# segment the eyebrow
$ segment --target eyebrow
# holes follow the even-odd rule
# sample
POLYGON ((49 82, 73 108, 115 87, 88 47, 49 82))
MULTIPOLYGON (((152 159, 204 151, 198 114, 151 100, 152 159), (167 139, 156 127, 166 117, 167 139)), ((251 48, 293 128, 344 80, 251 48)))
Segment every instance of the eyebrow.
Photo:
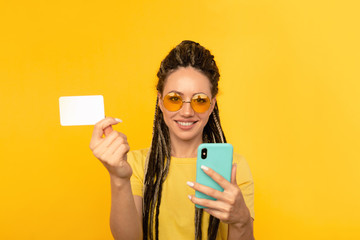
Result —
MULTIPOLYGON (((174 90, 170 90, 172 91, 169 91, 166 95, 170 93, 176 93, 180 95, 180 96, 184 96, 184 93, 174 90)), ((202 92, 197 92, 193 94, 192 97, 197 94, 203 94, 207 96, 208 96, 206 93, 202 92)))

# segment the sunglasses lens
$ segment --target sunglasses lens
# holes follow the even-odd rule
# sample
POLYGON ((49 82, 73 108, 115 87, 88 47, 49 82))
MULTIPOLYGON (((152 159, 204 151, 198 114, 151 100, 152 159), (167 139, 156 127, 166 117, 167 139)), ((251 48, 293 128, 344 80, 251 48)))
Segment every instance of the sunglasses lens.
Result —
POLYGON ((180 95, 172 92, 166 95, 163 101, 164 107, 169 111, 178 111, 182 106, 182 99, 180 95))
POLYGON ((210 105, 210 100, 208 96, 204 94, 196 94, 192 99, 191 103, 193 110, 199 113, 203 113, 207 111, 209 109, 210 105))

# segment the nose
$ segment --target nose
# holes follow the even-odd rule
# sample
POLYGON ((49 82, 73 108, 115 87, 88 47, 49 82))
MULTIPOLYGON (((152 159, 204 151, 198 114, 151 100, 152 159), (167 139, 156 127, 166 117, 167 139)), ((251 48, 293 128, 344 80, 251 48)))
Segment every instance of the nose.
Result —
POLYGON ((194 115, 194 111, 191 106, 190 102, 184 101, 181 109, 180 110, 180 114, 185 117, 190 117, 194 115))

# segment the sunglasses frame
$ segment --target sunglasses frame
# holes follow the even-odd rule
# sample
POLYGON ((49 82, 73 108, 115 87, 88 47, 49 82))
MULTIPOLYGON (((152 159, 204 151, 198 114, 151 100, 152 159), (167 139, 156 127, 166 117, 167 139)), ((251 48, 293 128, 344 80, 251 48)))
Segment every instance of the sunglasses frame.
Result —
POLYGON ((178 97, 180 97, 182 103, 181 104, 180 108, 178 110, 172 111, 165 107, 167 106, 164 105, 165 109, 166 109, 171 112, 175 112, 179 111, 183 107, 183 103, 190 103, 191 108, 197 113, 202 113, 206 112, 210 108, 212 104, 212 100, 207 94, 203 93, 197 93, 193 95, 190 101, 187 101, 183 100, 183 99, 179 93, 175 92, 171 92, 167 93, 163 98, 160 99, 163 101, 164 104, 164 102, 165 97, 172 93, 174 93, 178 95, 178 97), (207 110, 203 112, 200 112, 196 111, 192 105, 192 100, 193 100, 195 96, 200 95, 200 94, 205 95, 209 100, 210 105, 209 106, 207 110))

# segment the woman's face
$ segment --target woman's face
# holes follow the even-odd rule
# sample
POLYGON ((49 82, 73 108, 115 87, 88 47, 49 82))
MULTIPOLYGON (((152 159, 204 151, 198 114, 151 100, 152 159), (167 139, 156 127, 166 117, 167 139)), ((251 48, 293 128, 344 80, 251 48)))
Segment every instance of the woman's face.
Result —
POLYGON ((202 140, 202 136, 203 130, 215 105, 216 99, 211 97, 211 85, 207 76, 192 67, 181 67, 169 75, 166 79, 162 96, 158 93, 160 109, 163 113, 164 120, 169 129, 171 139, 175 138, 178 140, 187 141, 197 139, 202 140), (170 92, 177 92, 185 102, 190 101, 195 94, 202 93, 207 95, 211 100, 210 108, 205 113, 198 113, 194 111, 189 103, 183 103, 182 108, 179 110, 174 112, 167 110, 164 106, 162 99, 170 92))

